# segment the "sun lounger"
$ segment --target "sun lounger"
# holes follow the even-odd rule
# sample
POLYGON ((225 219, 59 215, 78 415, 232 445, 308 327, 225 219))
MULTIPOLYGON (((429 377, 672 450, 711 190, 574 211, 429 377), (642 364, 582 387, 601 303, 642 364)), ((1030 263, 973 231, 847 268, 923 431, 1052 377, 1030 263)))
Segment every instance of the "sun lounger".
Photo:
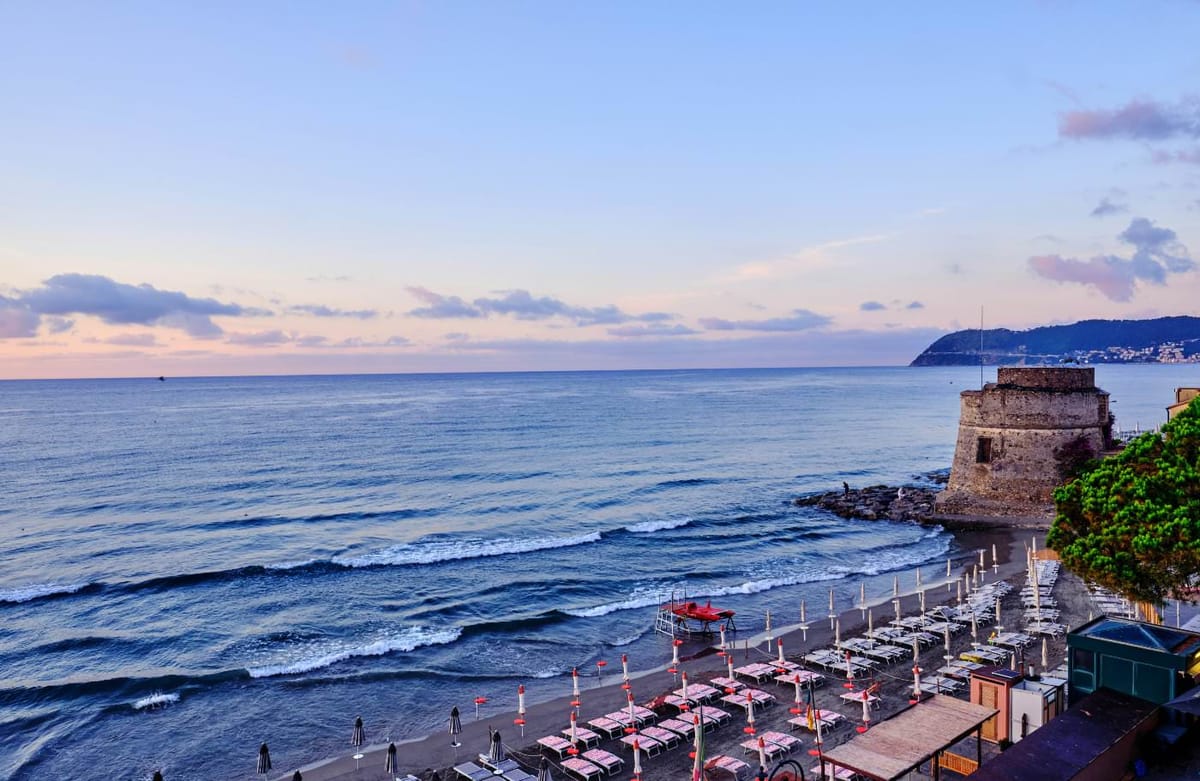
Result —
POLYGON ((811 772, 816 781, 852 781, 855 777, 855 772, 846 768, 838 767, 828 764, 825 767, 825 772, 823 776, 821 770, 821 765, 817 764, 811 768, 811 772))
MULTIPOLYGON (((579 741, 583 743, 586 748, 593 748, 599 745, 601 741, 601 735, 588 729, 576 726, 576 736, 579 741)), ((570 738, 570 729, 568 728, 560 733, 565 737, 570 738)))
POLYGON ((732 716, 729 712, 713 706, 704 706, 703 708, 696 711, 701 717, 706 730, 714 726, 720 726, 728 723, 732 720, 732 716))
POLYGON ((780 746, 784 749, 785 753, 789 753, 801 747, 804 743, 799 739, 790 735, 772 730, 762 733, 762 737, 767 741, 780 746))
POLYGON ((694 722, 690 722, 680 719, 665 719, 659 723, 659 727, 666 729, 680 736, 682 740, 690 741, 694 738, 695 730, 694 722))
POLYGON ((650 724, 656 721, 659 716, 652 710, 643 706, 634 705, 634 713, 640 724, 650 724))
POLYGON ((568 755, 571 743, 567 740, 554 735, 550 735, 537 740, 537 743, 545 749, 560 759, 568 755))
POLYGON ((715 677, 710 681, 712 685, 728 693, 727 689, 732 689, 736 691, 744 688, 745 684, 734 679, 721 676, 715 677))
POLYGON ((507 781, 536 781, 536 777, 533 775, 519 768, 517 768, 503 773, 501 777, 507 781))
POLYGON ((663 699, 663 703, 675 708, 678 712, 682 713, 691 709, 693 702, 677 695, 673 694, 666 694, 663 699))
POLYGON ((604 774, 602 768, 589 761, 578 758, 570 758, 562 761, 561 764, 565 772, 569 773, 582 781, 600 781, 604 774))
MULTIPOLYGON (((765 740, 763 748, 768 762, 772 762, 788 753, 782 746, 765 740)), ((743 740, 740 745, 744 749, 746 754, 755 754, 758 750, 758 737, 743 740)))
POLYGON ((491 762, 488 756, 484 754, 479 754, 479 765, 494 774, 506 774, 512 771, 519 771, 521 766, 509 757, 497 763, 491 762))
POLYGON ((751 766, 747 763, 738 759, 724 755, 717 755, 708 759, 705 765, 705 769, 719 768, 726 770, 732 773, 738 781, 742 781, 749 778, 751 774, 751 766))
POLYGON ((931 694, 951 694, 956 692, 964 686, 964 682, 951 678, 935 678, 931 679, 926 679, 921 682, 921 690, 931 694))
POLYGON ((588 725, 607 737, 608 739, 612 739, 618 737, 624 732, 624 725, 607 717, 598 717, 587 722, 588 725))
POLYGON ((582 758, 602 768, 607 774, 611 775, 621 770, 624 764, 624 760, 616 755, 601 749, 592 749, 582 753, 582 758))
POLYGON ((637 728, 639 725, 638 719, 630 717, 627 711, 622 710, 605 714, 604 718, 621 724, 623 728, 637 728))
POLYGON ((642 732, 623 736, 619 741, 626 745, 632 750, 634 742, 638 742, 640 750, 648 756, 652 757, 665 750, 664 744, 660 741, 642 732))
POLYGON ((657 726, 647 726, 642 729, 640 734, 648 736, 662 743, 667 751, 679 745, 682 739, 677 733, 657 726))
POLYGON ((484 781, 493 777, 494 773, 480 766, 473 762, 467 762, 453 767, 454 771, 461 777, 470 781, 484 781))
MULTIPOLYGON (((840 713, 830 710, 825 710, 817 709, 817 716, 814 717, 814 726, 813 730, 815 733, 815 720, 819 717, 822 731, 835 729, 845 721, 845 717, 840 713)), ((787 720, 793 729, 808 729, 808 719, 806 713, 787 720)))
POLYGON ((826 681, 826 677, 820 673, 816 673, 806 670, 799 670, 776 676, 775 681, 781 685, 794 687, 796 676, 799 676, 800 682, 803 688, 810 686, 816 688, 824 685, 826 681))
POLYGON ((683 687, 672 692, 677 696, 687 699, 690 703, 704 702, 708 702, 712 700, 720 693, 718 689, 712 687, 705 684, 697 683, 691 683, 687 688, 685 696, 683 687))
POLYGON ((769 665, 758 663, 753 663, 734 669, 735 674, 751 679, 759 683, 775 674, 774 668, 769 665))

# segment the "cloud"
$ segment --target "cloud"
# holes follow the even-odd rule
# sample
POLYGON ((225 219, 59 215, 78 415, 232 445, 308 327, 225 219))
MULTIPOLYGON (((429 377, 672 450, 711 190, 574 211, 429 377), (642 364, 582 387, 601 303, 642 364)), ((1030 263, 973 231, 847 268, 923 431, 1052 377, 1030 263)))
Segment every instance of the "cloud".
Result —
POLYGON ((886 310, 887 306, 877 301, 872 300, 861 303, 859 307, 860 311, 877 311, 886 310))
POLYGON ((1200 148, 1196 148, 1189 150, 1175 150, 1171 151, 1159 150, 1154 151, 1152 157, 1152 161, 1157 164, 1163 164, 1182 163, 1187 164, 1200 165, 1200 148))
POLYGON ((309 315, 324 318, 353 318, 365 320, 374 318, 378 316, 378 311, 373 309, 355 310, 344 310, 321 305, 295 305, 287 307, 287 313, 309 315))
POLYGON ((795 309, 791 317, 771 318, 760 320, 729 320, 718 318, 701 318, 699 322, 703 328, 713 331, 748 331, 771 332, 791 332, 808 330, 828 325, 832 318, 803 309, 795 309))
POLYGON ((1122 138, 1136 140, 1162 140, 1178 136, 1200 138, 1200 100, 1190 97, 1173 106, 1149 100, 1133 100, 1123 107, 1109 110, 1080 110, 1067 112, 1059 116, 1059 137, 1079 140, 1122 138))
POLYGON ((424 302, 427 306, 411 310, 407 314, 414 317, 432 319, 463 318, 480 318, 486 315, 457 296, 444 296, 422 287, 410 286, 405 289, 415 297, 424 302))
POLYGON ((909 310, 916 310, 925 308, 925 306, 922 302, 918 301, 911 301, 905 308, 909 310))
POLYGON ((306 281, 315 283, 332 282, 348 282, 353 279, 349 276, 345 275, 333 276, 317 275, 319 276, 305 277, 306 281))
POLYGON ((51 334, 56 334, 65 332, 70 330, 75 326, 75 321, 71 319, 53 316, 42 317, 42 323, 46 328, 47 332, 51 334))
POLYGON ((108 338, 104 340, 105 343, 115 345, 128 346, 147 347, 158 346, 159 344, 154 334, 150 333, 123 333, 108 338))
POLYGON ((660 323, 653 323, 649 325, 625 325, 607 329, 607 333, 613 336, 624 338, 685 336, 699 333, 699 331, 680 324, 671 325, 660 323))
POLYGON ((458 296, 444 296, 420 287, 408 287, 408 291, 429 306, 407 312, 411 316, 440 319, 488 317, 492 315, 512 317, 519 320, 538 321, 559 318, 570 320, 577 326, 614 325, 630 322, 662 322, 672 320, 676 317, 668 313, 656 312, 634 315, 625 312, 615 306, 585 307, 574 306, 549 296, 534 296, 528 291, 520 289, 501 291, 494 298, 482 297, 468 303, 458 296))
POLYGON ((1096 256, 1086 261, 1054 255, 1029 257, 1028 264, 1032 271, 1042 277, 1059 282, 1071 282, 1091 286, 1113 301, 1130 301, 1141 283, 1165 285, 1169 274, 1189 272, 1196 267, 1187 250, 1178 240, 1174 231, 1156 226, 1148 219, 1139 217, 1132 220, 1130 224, 1117 238, 1134 249, 1129 258, 1112 255, 1096 256))
POLYGON ((1104 197, 1096 207, 1090 212, 1090 216, 1095 217, 1104 217, 1123 213, 1128 211, 1128 206, 1124 204, 1113 203, 1108 197, 1104 197))
POLYGON ((252 333, 230 333, 225 341, 230 344, 258 347, 275 346, 292 342, 295 337, 280 330, 271 330, 252 333))
POLYGON ((36 336, 40 320, 39 316, 17 300, 0 296, 0 338, 30 338, 36 336))
POLYGON ((272 314, 267 311, 218 301, 211 298, 193 298, 181 292, 160 290, 148 284, 134 285, 117 282, 101 275, 61 274, 47 279, 40 288, 21 292, 15 300, 38 318, 45 316, 88 315, 97 317, 107 324, 130 325, 156 325, 183 330, 195 337, 210 338, 221 334, 223 330, 211 320, 211 316, 262 316, 272 314))

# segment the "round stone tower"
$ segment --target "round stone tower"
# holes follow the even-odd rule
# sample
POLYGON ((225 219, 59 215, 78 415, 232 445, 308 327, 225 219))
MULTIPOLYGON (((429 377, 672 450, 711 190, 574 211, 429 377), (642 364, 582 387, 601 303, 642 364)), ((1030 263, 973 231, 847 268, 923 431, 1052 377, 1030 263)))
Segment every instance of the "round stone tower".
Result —
POLYGON ((937 499, 936 511, 943 514, 1049 519, 1053 511, 1052 490, 1087 459, 1099 456, 1110 446, 1113 420, 1109 408, 1109 394, 1095 386, 1094 368, 999 368, 997 382, 986 384, 982 390, 968 390, 961 393, 961 411, 955 455, 947 488, 937 499))

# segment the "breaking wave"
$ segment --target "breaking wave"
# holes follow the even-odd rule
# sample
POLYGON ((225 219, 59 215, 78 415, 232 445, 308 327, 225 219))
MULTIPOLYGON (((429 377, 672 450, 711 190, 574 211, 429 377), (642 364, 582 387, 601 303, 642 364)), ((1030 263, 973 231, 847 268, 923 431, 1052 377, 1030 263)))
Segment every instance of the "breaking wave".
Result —
POLYGON ((542 550, 571 547, 599 542, 601 538, 599 531, 587 534, 554 538, 526 538, 472 539, 438 540, 392 546, 375 552, 353 557, 333 557, 333 563, 352 568, 379 566, 395 566, 439 563, 449 561, 527 553, 542 550))
POLYGON ((422 627, 409 627, 395 634, 357 645, 352 643, 323 641, 302 646, 294 658, 275 664, 248 668, 249 675, 253 678, 300 674, 326 667, 356 657, 368 657, 381 656, 395 652, 409 652, 424 646, 442 645, 454 642, 463 633, 460 628, 431 629, 422 627))

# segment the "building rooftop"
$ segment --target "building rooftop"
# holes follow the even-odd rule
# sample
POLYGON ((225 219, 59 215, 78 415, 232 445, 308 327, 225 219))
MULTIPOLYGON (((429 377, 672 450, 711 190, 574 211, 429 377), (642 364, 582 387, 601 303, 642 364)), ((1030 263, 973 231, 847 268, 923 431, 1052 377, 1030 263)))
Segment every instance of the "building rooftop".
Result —
POLYGON ((1187 655, 1200 650, 1200 633, 1116 617, 1101 617, 1072 632, 1072 635, 1106 640, 1132 646, 1178 655, 1187 655))

